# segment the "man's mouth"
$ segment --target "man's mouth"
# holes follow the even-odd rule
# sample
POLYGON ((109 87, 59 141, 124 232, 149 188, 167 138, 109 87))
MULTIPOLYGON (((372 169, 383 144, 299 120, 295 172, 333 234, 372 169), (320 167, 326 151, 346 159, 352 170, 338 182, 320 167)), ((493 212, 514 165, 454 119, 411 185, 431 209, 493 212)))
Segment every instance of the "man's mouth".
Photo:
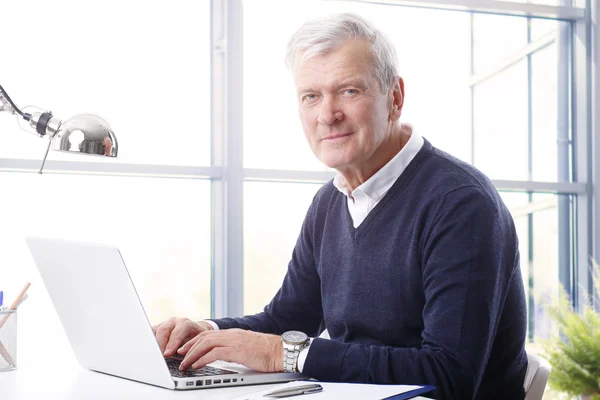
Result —
POLYGON ((342 139, 349 136, 353 134, 355 132, 342 132, 344 133, 339 133, 331 134, 321 139, 323 141, 333 141, 342 139))

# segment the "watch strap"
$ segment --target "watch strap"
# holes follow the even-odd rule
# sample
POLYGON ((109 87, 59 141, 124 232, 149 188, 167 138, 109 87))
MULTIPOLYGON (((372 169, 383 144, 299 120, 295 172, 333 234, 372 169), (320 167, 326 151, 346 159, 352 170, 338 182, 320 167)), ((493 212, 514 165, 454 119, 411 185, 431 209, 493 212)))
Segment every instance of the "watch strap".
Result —
POLYGON ((307 347, 307 343, 305 343, 294 345, 283 342, 283 368, 285 372, 298 372, 298 360, 301 350, 307 347))

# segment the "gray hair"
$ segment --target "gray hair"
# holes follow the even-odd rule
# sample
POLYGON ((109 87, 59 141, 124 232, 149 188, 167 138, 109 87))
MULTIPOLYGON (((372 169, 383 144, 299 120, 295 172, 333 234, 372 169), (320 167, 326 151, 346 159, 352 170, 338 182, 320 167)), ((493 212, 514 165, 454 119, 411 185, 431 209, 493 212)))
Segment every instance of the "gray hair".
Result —
POLYGON ((345 41, 351 39, 364 39, 369 42, 373 56, 374 74, 379 83, 381 91, 385 93, 389 88, 398 73, 396 52, 390 40, 380 31, 374 28, 372 24, 363 18, 353 13, 340 13, 326 16, 307 21, 296 31, 289 41, 285 60, 288 67, 292 71, 299 53, 304 52, 300 61, 304 61, 312 57, 329 53, 338 47, 345 41))

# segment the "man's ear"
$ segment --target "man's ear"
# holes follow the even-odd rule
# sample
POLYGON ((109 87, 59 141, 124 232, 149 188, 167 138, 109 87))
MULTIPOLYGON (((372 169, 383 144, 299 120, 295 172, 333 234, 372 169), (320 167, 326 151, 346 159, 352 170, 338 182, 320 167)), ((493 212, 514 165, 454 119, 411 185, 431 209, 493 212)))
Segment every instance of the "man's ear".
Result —
POLYGON ((402 109, 404 104, 404 83, 402 78, 398 76, 395 79, 390 89, 391 93, 391 99, 390 120, 396 121, 400 118, 402 109))

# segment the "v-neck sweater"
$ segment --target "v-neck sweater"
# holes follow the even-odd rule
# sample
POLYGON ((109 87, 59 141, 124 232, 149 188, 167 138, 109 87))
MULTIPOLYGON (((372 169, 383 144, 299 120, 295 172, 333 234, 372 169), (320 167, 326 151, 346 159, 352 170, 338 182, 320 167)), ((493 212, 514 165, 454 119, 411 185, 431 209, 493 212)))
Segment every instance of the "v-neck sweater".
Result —
POLYGON ((317 338, 313 340, 303 370, 304 374, 320 380, 388 384, 427 384, 436 386, 436 399, 524 399, 523 383, 528 360, 524 348, 526 329, 526 302, 519 262, 518 242, 513 220, 497 191, 487 177, 473 167, 437 149, 426 140, 423 147, 377 205, 356 229, 347 209, 346 197, 329 182, 318 191, 307 213, 281 288, 262 313, 238 318, 226 318, 214 320, 220 329, 235 328, 278 334, 291 330, 300 330, 314 337, 327 327, 331 340, 317 338))
POLYGON ((347 182, 344 176, 341 172, 337 173, 333 180, 333 185, 342 193, 346 196, 348 210, 353 222, 355 228, 359 226, 364 219, 385 195, 397 179, 403 172, 423 146, 425 140, 411 127, 408 133, 409 139, 397 154, 381 168, 364 182, 351 191, 347 182))

